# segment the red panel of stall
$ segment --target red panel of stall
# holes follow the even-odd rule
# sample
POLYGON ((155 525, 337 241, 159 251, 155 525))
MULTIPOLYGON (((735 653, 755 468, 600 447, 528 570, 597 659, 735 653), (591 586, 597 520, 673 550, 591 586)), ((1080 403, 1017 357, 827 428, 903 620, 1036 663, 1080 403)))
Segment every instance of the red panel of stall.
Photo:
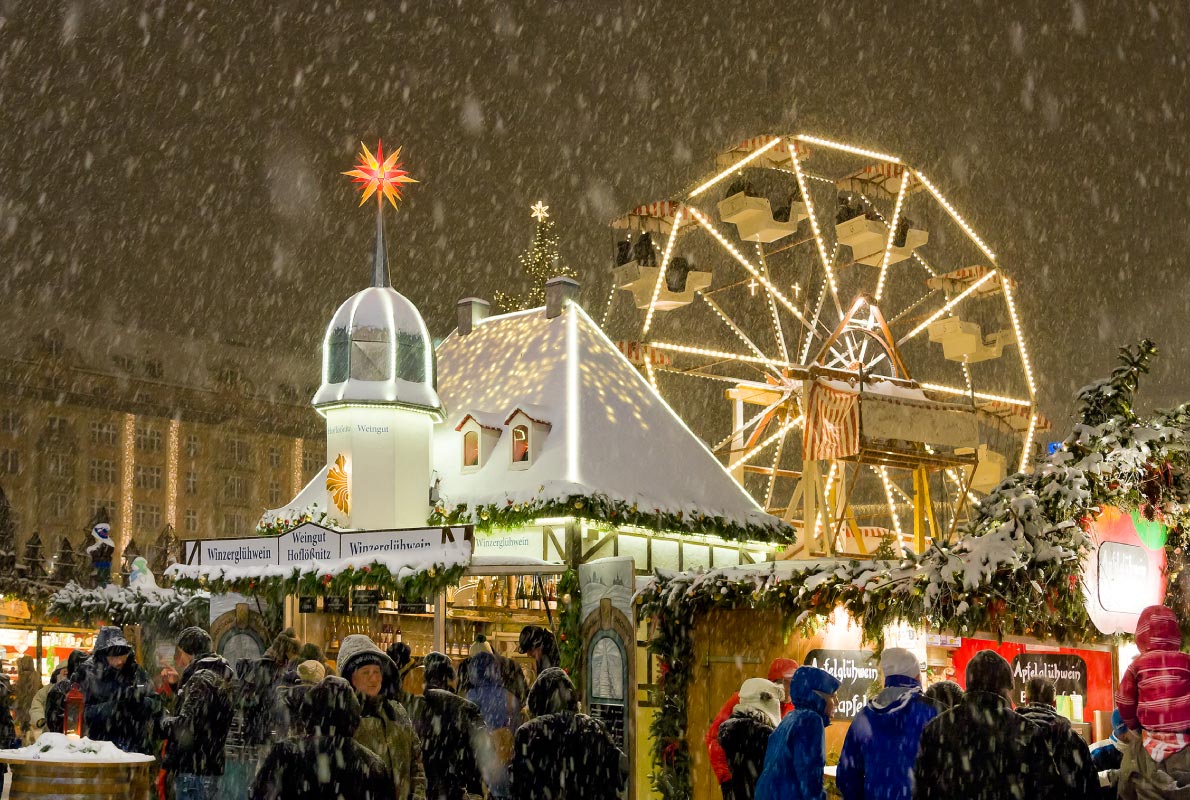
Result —
POLYGON ((1071 696, 1074 717, 1093 724, 1095 711, 1111 712, 1114 708, 1111 653, 1103 651, 1010 642, 999 644, 992 640, 963 638, 960 646, 953 654, 955 681, 965 688, 965 672, 968 661, 980 650, 994 649, 1012 665, 1014 677, 1014 703, 1023 704, 1022 691, 1029 678, 1036 676, 1045 677, 1054 683, 1059 695, 1071 696), (1081 697, 1081 715, 1074 700, 1075 696, 1081 697))

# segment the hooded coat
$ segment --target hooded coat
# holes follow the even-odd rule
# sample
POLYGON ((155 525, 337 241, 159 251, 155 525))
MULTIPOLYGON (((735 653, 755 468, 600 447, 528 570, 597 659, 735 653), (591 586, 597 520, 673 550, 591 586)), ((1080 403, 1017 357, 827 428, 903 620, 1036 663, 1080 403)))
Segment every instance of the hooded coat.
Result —
POLYGON ((1190 800, 1190 748, 1183 749, 1167 757, 1159 763, 1155 762, 1143 745, 1142 737, 1137 735, 1125 748, 1117 782, 1118 797, 1122 800, 1190 800))
POLYGON ((447 689, 454 677, 453 667, 449 657, 439 653, 431 653, 424 659, 425 683, 421 706, 413 724, 423 743, 428 798, 432 800, 461 800, 466 793, 482 794, 482 765, 490 756, 490 742, 478 706, 447 689))
POLYGON ((68 657, 66 674, 63 679, 54 684, 47 693, 45 701, 45 730, 51 732, 62 733, 64 729, 65 705, 65 699, 73 683, 79 683, 81 688, 84 681, 84 669, 88 668, 88 654, 81 650, 73 650, 68 657))
POLYGON ((625 758, 601 722, 577 711, 578 701, 573 685, 564 670, 551 667, 540 674, 529 693, 528 706, 535 718, 522 725, 516 733, 512 761, 509 768, 511 795, 516 800, 614 800, 624 787, 627 775, 625 758))
POLYGON ((1142 728, 1156 732, 1190 732, 1190 654, 1181 652, 1182 638, 1176 615, 1172 610, 1163 606, 1149 606, 1141 612, 1136 632, 1136 642, 1140 655, 1129 665, 1117 689, 1115 700, 1125 725, 1130 729, 1142 728))
POLYGON ((146 671, 137 664, 135 653, 118 627, 102 627, 97 636, 95 646, 87 667, 83 669, 84 718, 89 738, 99 741, 109 741, 126 752, 153 754, 150 739, 161 713, 161 705, 146 671), (108 653, 115 648, 127 648, 129 652, 124 665, 117 670, 109 666, 106 660, 108 653))
POLYGON ((283 740, 273 745, 256 775, 251 789, 250 800, 390 800, 393 796, 393 779, 386 766, 376 755, 353 739, 361 719, 361 710, 355 691, 342 678, 328 677, 311 689, 301 706, 302 724, 310 733, 300 741, 283 740))
MULTIPOLYGON (((734 692, 726 701, 709 727, 705 739, 712 768, 720 785, 730 781, 732 775, 727 757, 720 743, 718 736, 720 725, 734 713, 735 708, 739 703, 739 692, 734 692)), ((780 683, 796 669, 796 663, 792 659, 778 658, 771 661, 767 678, 775 683, 780 683)), ((782 717, 794 708, 787 698, 782 703, 782 717)))
POLYGON ((1053 797, 1054 766, 1046 745, 1044 733, 1038 726, 1013 711, 1009 700, 1003 695, 987 691, 968 690, 960 704, 936 717, 924 728, 914 771, 914 800, 1018 800, 1053 797))
POLYGON ((490 752, 480 765, 484 780, 492 794, 503 797, 509 794, 507 767, 511 760, 516 729, 521 725, 521 705, 515 694, 506 687, 498 658, 490 652, 480 652, 468 659, 471 684, 464 696, 478 707, 491 744, 490 752))
POLYGON ((773 721, 768 715, 756 709, 739 706, 719 727, 719 743, 726 757, 732 776, 727 785, 730 789, 731 800, 753 800, 757 782, 764 766, 768 741, 775 728, 773 721))
POLYGON ((235 674, 229 663, 222 656, 212 653, 195 655, 180 677, 178 692, 178 714, 162 721, 162 735, 167 741, 162 767, 171 773, 210 776, 222 775, 224 770, 224 749, 230 724, 234 714, 233 697, 235 674))
POLYGON ((1055 800, 1081 800, 1093 796, 1098 788, 1098 773, 1093 763, 1088 745, 1074 729, 1066 718, 1058 714, 1054 707, 1041 703, 1032 703, 1017 709, 1017 713, 1036 724, 1043 731, 1048 751, 1053 759, 1061 784, 1054 796, 1055 800))
POLYGON ((937 706, 923 695, 917 678, 900 675, 889 675, 885 681, 885 688, 859 712, 847 732, 837 767, 837 786, 844 800, 911 800, 913 787, 912 777, 923 729, 940 713, 937 706))
POLYGON ((825 728, 831 721, 826 711, 826 701, 820 694, 833 695, 841 683, 824 669, 802 666, 794 673, 790 685, 790 699, 796 709, 786 715, 769 738, 763 770, 757 783, 755 795, 756 800, 825 800, 824 776, 825 758, 825 728))
MULTIPOLYGON (((397 702, 387 699, 382 685, 381 694, 374 698, 364 697, 357 692, 362 717, 354 734, 354 740, 376 754, 388 769, 397 791, 398 800, 421 800, 426 797, 426 779, 423 770, 423 746, 405 709, 397 702)), ((361 666, 374 663, 381 667, 384 685, 398 679, 395 663, 365 635, 355 634, 343 638, 337 661, 337 671, 350 684, 352 674, 361 666)))

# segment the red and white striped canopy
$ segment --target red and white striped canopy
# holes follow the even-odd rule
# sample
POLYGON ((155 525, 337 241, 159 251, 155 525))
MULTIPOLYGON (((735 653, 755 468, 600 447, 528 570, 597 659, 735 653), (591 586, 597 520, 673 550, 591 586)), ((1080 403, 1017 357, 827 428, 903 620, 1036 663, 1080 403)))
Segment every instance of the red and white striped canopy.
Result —
MULTIPOLYGON (((928 279, 927 284, 928 288, 935 290, 944 290, 952 292, 960 292, 989 273, 993 269, 979 264, 954 270, 928 279)), ((1010 290, 1015 290, 1017 286, 1016 282, 999 271, 996 276, 982 285, 974 294, 978 296, 986 296, 1000 291, 1002 282, 1007 281, 1010 290)))

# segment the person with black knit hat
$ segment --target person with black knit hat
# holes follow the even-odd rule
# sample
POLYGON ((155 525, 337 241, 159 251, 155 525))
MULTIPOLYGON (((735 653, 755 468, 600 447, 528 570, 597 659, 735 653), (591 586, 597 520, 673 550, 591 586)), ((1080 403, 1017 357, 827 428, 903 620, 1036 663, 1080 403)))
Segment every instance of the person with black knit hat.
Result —
POLYGON ((570 800, 615 800, 623 789, 627 776, 627 760, 600 720, 578 712, 578 693, 568 675, 561 668, 548 668, 541 673, 529 693, 528 704, 534 718, 520 727, 516 733, 512 762, 509 768, 511 795, 515 800, 529 800, 533 798, 566 798, 570 800))
POLYGON ((337 664, 339 675, 355 689, 361 705, 361 720, 354 736, 355 741, 377 754, 391 772, 398 800, 423 800, 426 796, 426 777, 423 768, 423 748, 406 709, 399 703, 384 696, 384 689, 398 679, 396 664, 367 635, 353 634, 344 638, 339 651, 337 664))
POLYGON ((416 729, 422 740, 427 780, 427 797, 431 800, 462 800, 466 794, 482 794, 482 764, 490 762, 491 747, 479 708, 473 703, 460 697, 451 690, 456 676, 450 658, 442 653, 430 652, 423 661, 425 690, 420 714, 414 721, 416 729))
POLYGON ((175 644, 174 664, 182 670, 178 689, 177 714, 162 720, 161 733, 166 740, 163 768, 173 776, 177 800, 214 800, 224 768, 224 748, 233 714, 233 685, 235 674, 229 663, 221 656, 215 653, 210 635, 200 627, 189 627, 180 633, 175 644))
POLYGON ((393 796, 393 779, 387 766, 376 754, 353 739, 361 721, 361 707, 356 693, 347 681, 331 675, 311 688, 300 708, 301 727, 309 732, 301 740, 284 740, 273 745, 263 762, 251 788, 250 800, 390 800, 393 796))
POLYGON ((523 654, 531 656, 534 660, 537 675, 541 674, 544 670, 555 667, 560 667, 560 657, 555 638, 552 632, 539 626, 528 625, 521 630, 518 641, 517 652, 523 654))
POLYGON ((1038 726, 1013 710, 1011 700, 1013 681, 1012 669, 1004 658, 993 650, 981 650, 974 655, 966 668, 966 692, 959 704, 930 721, 924 728, 914 769, 914 799, 919 800, 1013 800, 1057 797, 1059 784, 1055 766, 1047 747, 1044 733, 1038 726))

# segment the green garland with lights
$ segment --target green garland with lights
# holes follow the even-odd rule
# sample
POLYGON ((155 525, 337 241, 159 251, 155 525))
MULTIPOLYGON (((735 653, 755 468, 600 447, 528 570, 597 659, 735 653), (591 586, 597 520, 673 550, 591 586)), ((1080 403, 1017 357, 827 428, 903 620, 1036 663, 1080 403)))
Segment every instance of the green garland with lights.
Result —
POLYGON ((738 541, 785 543, 793 541, 794 533, 791 527, 775 518, 771 524, 739 524, 714 515, 673 513, 654 508, 641 508, 638 504, 614 499, 602 494, 572 494, 563 499, 542 498, 521 502, 507 500, 503 504, 495 503, 475 505, 459 504, 450 507, 442 504, 434 508, 428 521, 432 525, 473 524, 479 531, 516 528, 533 525, 540 518, 571 517, 604 523, 615 526, 625 525, 660 531, 711 535, 738 541))
POLYGON ((960 542, 934 544, 923 554, 892 561, 808 561, 800 570, 793 561, 771 572, 686 574, 662 573, 637 597, 641 616, 651 622, 650 652, 658 658, 657 712, 651 725, 654 788, 667 800, 691 800, 691 759, 688 744, 688 692, 696 664, 693 631, 710 611, 746 608, 780 612, 788 632, 813 633, 834 609, 842 606, 861 627, 865 639, 881 646, 883 632, 890 624, 905 623, 960 635, 987 632, 1002 638, 1011 634, 1067 642, 1091 642, 1105 639, 1092 625, 1084 607, 1081 564, 1091 542, 1086 534, 1095 515, 1108 506, 1138 510, 1144 518, 1168 525, 1167 604, 1183 602, 1188 593, 1180 579, 1190 511, 1190 404, 1140 420, 1132 407, 1141 374, 1147 373, 1156 348, 1148 340, 1120 351, 1120 364, 1108 379, 1092 384, 1078 393, 1081 420, 1059 449, 1030 472, 1010 476, 983 500, 960 542))
POLYGON ((71 582, 50 596, 45 610, 49 617, 68 625, 93 626, 101 623, 120 626, 136 624, 143 628, 173 634, 193 625, 205 626, 209 623, 210 595, 205 592, 162 589, 146 592, 131 588, 108 587, 100 588, 85 588, 71 582))
POLYGON ((561 666, 572 678, 577 685, 581 685, 580 676, 582 667, 581 592, 577 571, 573 569, 568 569, 560 576, 558 584, 559 636, 558 644, 561 666))

